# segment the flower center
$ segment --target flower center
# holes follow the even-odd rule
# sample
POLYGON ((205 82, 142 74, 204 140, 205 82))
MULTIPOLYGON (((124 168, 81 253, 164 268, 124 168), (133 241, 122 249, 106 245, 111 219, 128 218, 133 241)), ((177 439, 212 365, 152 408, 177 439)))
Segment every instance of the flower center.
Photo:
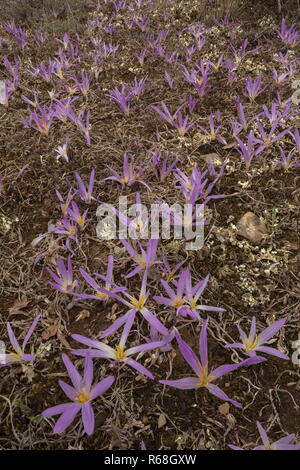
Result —
POLYGON ((82 216, 80 216, 76 218, 77 223, 82 227, 84 226, 85 222, 85 218, 82 216))
POLYGON ((176 297, 173 303, 172 304, 173 307, 179 307, 183 305, 185 300, 185 298, 183 297, 176 297))
POLYGON ((139 299, 133 298, 132 297, 131 303, 137 310, 141 311, 144 307, 146 300, 146 299, 145 295, 142 294, 139 299))
POLYGON ((75 402, 80 403, 85 403, 90 400, 90 394, 88 390, 84 387, 80 389, 79 389, 77 393, 77 395, 74 399, 75 402))
POLYGON ((108 297, 107 296, 107 294, 105 293, 103 293, 99 291, 97 291, 95 295, 100 298, 108 297))
POLYGON ((248 338, 244 341, 244 345, 246 349, 246 350, 250 351, 254 350, 257 345, 258 341, 258 336, 256 335, 253 341, 248 338))
POLYGON ((199 382, 197 385, 200 387, 204 387, 208 386, 210 382, 214 379, 214 376, 208 374, 207 367, 208 369, 208 363, 206 363, 203 367, 199 362, 200 371, 199 378, 199 382))
POLYGON ((70 235, 72 235, 76 234, 76 227, 74 226, 70 226, 68 232, 69 230, 70 235))
POLYGON ((116 360, 119 360, 120 361, 125 359, 125 354, 124 347, 123 347, 119 345, 116 346, 116 350, 115 354, 116 360))
POLYGON ((196 300, 193 298, 192 298, 189 303, 189 305, 191 309, 195 309, 196 307, 196 300))
POLYGON ((133 260, 135 261, 134 262, 138 264, 142 269, 145 269, 147 264, 145 260, 142 256, 138 256, 138 258, 133 260))
POLYGON ((68 282, 68 281, 64 284, 63 288, 63 292, 65 293, 69 293, 73 291, 75 287, 75 282, 68 282))

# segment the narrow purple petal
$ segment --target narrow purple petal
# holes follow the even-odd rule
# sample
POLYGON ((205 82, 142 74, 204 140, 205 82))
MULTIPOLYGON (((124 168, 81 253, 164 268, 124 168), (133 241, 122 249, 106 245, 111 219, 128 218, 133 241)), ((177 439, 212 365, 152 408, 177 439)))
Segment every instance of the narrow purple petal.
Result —
POLYGON ((183 340, 178 332, 177 331, 175 335, 181 353, 184 358, 186 361, 194 371, 197 376, 200 374, 200 366, 199 362, 200 362, 198 358, 194 352, 187 343, 183 340))
POLYGON ((229 398, 224 391, 221 390, 218 386, 211 384, 206 387, 209 391, 211 393, 216 396, 222 400, 226 401, 231 403, 238 408, 243 408, 241 403, 229 398))
POLYGON ((176 380, 160 380, 159 382, 165 385, 180 389, 193 389, 198 388, 199 379, 196 377, 189 377, 185 378, 176 380))
POLYGON ((73 405, 73 403, 66 403, 58 405, 47 409, 42 412, 42 416, 45 418, 46 418, 59 414, 63 413, 69 409, 69 407, 73 405))
POLYGON ((203 325, 201 329, 199 340, 199 352, 202 366, 205 366, 208 362, 207 340, 207 332, 208 320, 206 320, 203 325))
POLYGON ((7 330, 11 345, 12 345, 15 351, 21 351, 20 345, 19 344, 13 332, 9 322, 7 324, 7 330))
POLYGON ((257 421, 256 423, 260 436, 265 447, 266 447, 270 446, 270 442, 265 430, 264 429, 261 424, 257 421))
POLYGON ((76 390, 71 386, 63 381, 59 380, 59 384, 62 389, 69 399, 73 401, 77 394, 76 390))
POLYGON ((90 395, 91 399, 92 400, 103 394, 111 387, 115 380, 115 377, 113 376, 108 376, 95 385, 91 391, 90 395))
POLYGON ((83 423, 85 431, 87 435, 92 435, 94 431, 95 423, 94 412, 92 407, 90 403, 88 402, 83 404, 81 408, 82 418, 83 423))
POLYGON ((149 371, 146 368, 136 361, 132 359, 128 359, 130 360, 127 360, 126 364, 130 366, 136 370, 140 373, 153 380, 154 378, 153 374, 149 371))
POLYGON ((71 361, 66 354, 62 354, 62 359, 68 372, 70 378, 76 390, 78 388, 82 380, 82 378, 81 376, 71 361))
POLYGON ((285 354, 279 351, 274 348, 269 347, 265 346, 259 346, 261 347, 257 347, 256 350, 257 351, 263 352, 267 354, 273 355, 285 360, 289 360, 290 358, 285 354))
POLYGON ((269 340, 271 338, 282 328, 286 321, 286 319, 280 319, 272 324, 272 325, 268 327, 264 330, 258 335, 258 343, 259 345, 263 344, 269 340))
POLYGON ((22 348, 24 349, 27 343, 34 331, 40 318, 41 318, 41 315, 37 315, 34 320, 25 337, 23 343, 22 348))
POLYGON ((57 421, 54 427, 53 432, 59 434, 65 431, 66 428, 71 424, 81 408, 81 405, 73 403, 72 403, 70 407, 63 413, 57 421))
POLYGON ((93 379, 93 362, 89 354, 87 354, 85 359, 84 374, 83 378, 84 382, 85 385, 88 390, 90 389, 93 379))

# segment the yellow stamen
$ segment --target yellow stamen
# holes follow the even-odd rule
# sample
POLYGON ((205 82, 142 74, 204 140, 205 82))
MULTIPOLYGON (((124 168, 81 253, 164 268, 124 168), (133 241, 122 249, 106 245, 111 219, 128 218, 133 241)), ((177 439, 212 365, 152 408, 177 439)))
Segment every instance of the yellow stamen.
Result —
POLYGON ((85 218, 82 216, 80 216, 76 218, 77 223, 82 227, 84 226, 85 222, 85 218))
POLYGON ((189 303, 190 308, 192 309, 196 309, 197 306, 196 301, 194 298, 192 298, 189 303))
POLYGON ((214 379, 214 376, 210 375, 207 375, 208 373, 207 369, 208 365, 208 363, 207 363, 202 367, 203 366, 199 363, 200 370, 199 379, 200 380, 198 384, 196 384, 200 387, 204 387, 208 386, 210 382, 214 379))
POLYGON ((14 361, 20 360, 22 357, 22 352, 20 351, 15 352, 17 353, 9 353, 7 356, 9 360, 14 361))
POLYGON ((145 260, 142 256, 139 255, 137 259, 133 259, 135 263, 139 265, 142 269, 145 269, 147 264, 145 260))
POLYGON ((107 296, 107 294, 105 293, 103 293, 99 291, 97 291, 95 295, 100 298, 108 297, 107 296))
POLYGON ((123 347, 119 345, 117 345, 116 348, 116 352, 115 354, 116 360, 120 360, 120 361, 125 359, 125 356, 124 347, 123 347))
POLYGON ((246 349, 246 350, 250 351, 254 350, 257 345, 258 341, 258 335, 256 335, 255 339, 252 341, 248 338, 243 342, 246 349))
POLYGON ((185 134, 185 129, 180 127, 179 126, 178 131, 179 135, 182 136, 185 134))
POLYGON ((137 310, 141 311, 144 307, 146 300, 146 299, 145 295, 142 294, 139 299, 133 298, 132 297, 131 303, 137 310))
POLYGON ((85 403, 90 400, 90 394, 88 390, 85 387, 79 390, 77 395, 74 399, 75 402, 81 403, 85 403))
POLYGON ((173 303, 172 304, 173 307, 179 307, 183 305, 185 300, 185 298, 183 297, 176 297, 173 303))
POLYGON ((72 235, 76 234, 76 227, 72 226, 70 226, 68 232, 69 230, 70 235, 72 235))

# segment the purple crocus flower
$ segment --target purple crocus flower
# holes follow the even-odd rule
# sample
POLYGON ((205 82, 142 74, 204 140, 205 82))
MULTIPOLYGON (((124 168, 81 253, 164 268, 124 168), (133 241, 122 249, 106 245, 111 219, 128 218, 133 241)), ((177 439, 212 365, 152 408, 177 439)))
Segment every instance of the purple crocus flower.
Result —
POLYGON ((131 311, 127 318, 120 340, 116 347, 114 348, 100 341, 90 339, 81 335, 76 334, 72 335, 72 338, 81 343, 94 348, 92 349, 81 349, 72 351, 73 354, 80 356, 86 356, 88 353, 91 357, 98 358, 106 358, 114 361, 118 361, 127 365, 138 371, 140 373, 153 380, 154 378, 152 373, 139 363, 131 358, 132 355, 147 351, 149 351, 163 346, 173 338, 173 334, 161 341, 151 342, 125 349, 125 345, 135 317, 135 313, 131 311))
POLYGON ((260 94, 268 87, 266 86, 262 88, 262 83, 263 77, 262 73, 259 73, 259 74, 255 80, 253 80, 251 76, 248 76, 247 80, 246 81, 246 93, 244 93, 244 95, 249 97, 250 101, 254 101, 257 97, 260 94))
POLYGON ((177 314, 186 317, 188 314, 192 319, 200 320, 199 310, 217 312, 224 312, 226 309, 200 304, 198 304, 199 299, 202 295, 206 287, 209 280, 210 275, 208 275, 202 280, 198 281, 196 285, 192 287, 192 279, 191 274, 189 270, 187 270, 186 282, 185 289, 185 305, 177 309, 177 314))
POLYGON ((239 134, 242 130, 247 131, 249 126, 251 122, 257 119, 258 115, 256 115, 252 118, 248 119, 245 114, 245 110, 241 101, 240 100, 236 100, 237 111, 238 115, 238 121, 232 121, 231 123, 233 131, 233 135, 234 137, 239 134))
POLYGON ((43 80, 45 80, 48 84, 51 80, 51 77, 55 70, 56 64, 56 62, 49 59, 48 67, 45 63, 42 62, 38 70, 37 69, 37 74, 39 74, 43 80))
POLYGON ((135 169, 134 166, 134 159, 133 155, 124 152, 123 163, 123 175, 121 175, 115 170, 108 166, 108 168, 112 171, 113 175, 102 180, 104 181, 109 180, 117 181, 123 185, 127 185, 130 186, 136 182, 140 183, 147 187, 150 190, 149 186, 142 180, 141 181, 142 172, 141 168, 135 169))
POLYGON ((208 136, 211 140, 215 140, 215 139, 222 143, 224 145, 226 145, 226 142, 224 138, 219 134, 219 130, 224 126, 220 125, 216 127, 215 128, 214 118, 214 114, 212 113, 210 113, 209 123, 210 127, 210 129, 208 132, 204 127, 200 126, 199 127, 204 134, 208 136))
POLYGON ((132 92, 127 93, 125 84, 122 84, 121 89, 115 88, 112 90, 110 90, 110 94, 105 95, 114 101, 119 105, 121 110, 124 114, 128 116, 130 111, 130 101, 132 97, 132 92))
POLYGON ((60 292, 68 294, 73 293, 74 289, 77 287, 78 283, 77 281, 73 281, 73 273, 70 255, 68 258, 67 267, 65 265, 62 259, 56 259, 56 263, 57 271, 58 275, 53 272, 50 268, 46 268, 49 273, 55 282, 48 282, 55 289, 60 292))
POLYGON ((91 79, 91 78, 90 74, 89 74, 83 70, 81 72, 81 81, 79 81, 76 77, 72 77, 77 87, 86 98, 90 87, 91 79))
POLYGON ((196 377, 189 377, 177 380, 160 380, 159 383, 180 389, 192 389, 205 388, 212 394, 223 400, 231 403, 238 408, 242 408, 242 404, 228 397, 223 390, 213 383, 217 379, 241 367, 259 363, 264 361, 264 359, 259 357, 251 358, 235 364, 223 365, 214 369, 209 372, 208 365, 207 332, 208 320, 206 320, 201 329, 199 341, 199 348, 200 360, 187 343, 183 340, 177 331, 175 335, 181 354, 193 370, 195 373, 196 377))
POLYGON ((143 49, 140 53, 136 54, 135 53, 135 57, 139 60, 138 61, 141 67, 143 67, 145 58, 148 54, 149 56, 149 51, 147 49, 143 49))
POLYGON ((177 110, 174 115, 171 115, 171 114, 168 108, 164 102, 161 102, 160 104, 162 108, 162 111, 158 106, 152 105, 151 108, 158 114, 169 123, 169 124, 174 125, 174 118, 177 112, 181 109, 183 105, 180 106, 177 110))
POLYGON ((90 124, 90 111, 86 111, 85 118, 84 115, 85 111, 83 110, 79 112, 78 116, 72 115, 74 114, 69 114, 69 118, 75 123, 85 136, 87 145, 90 145, 91 141, 90 136, 91 125, 90 124))
POLYGON ((186 203, 193 205, 199 200, 201 200, 207 204, 211 199, 225 198, 225 195, 212 195, 210 194, 213 188, 217 183, 222 176, 225 168, 225 162, 222 166, 219 173, 211 183, 209 183, 207 176, 208 171, 206 170, 202 172, 198 170, 197 163, 194 164, 192 172, 190 176, 185 175, 180 169, 176 168, 173 173, 178 183, 175 187, 181 189, 185 198, 186 203))
MULTIPOLYGON (((300 443, 292 444, 290 443, 295 440, 295 435, 293 434, 288 435, 272 443, 270 441, 265 430, 261 424, 257 421, 256 423, 263 445, 257 446, 251 450, 300 450, 300 443)), ((228 446, 233 450, 245 450, 237 446, 230 445, 228 446)))
POLYGON ((37 106, 37 111, 31 111, 30 114, 29 119, 27 120, 23 118, 21 121, 25 127, 32 128, 38 131, 43 135, 48 136, 51 125, 55 116, 54 110, 50 107, 37 106), (38 111, 40 114, 39 116, 38 111))
POLYGON ((250 167, 251 162, 255 154, 255 151, 254 146, 257 141, 252 130, 251 130, 247 137, 247 142, 245 143, 239 138, 236 135, 235 138, 238 144, 238 148, 237 146, 236 149, 243 158, 246 164, 246 169, 249 169, 250 167))
POLYGON ((4 363, 0 362, 0 366, 10 365, 16 362, 22 361, 29 362, 33 361, 35 359, 35 355, 27 354, 24 351, 26 346, 36 327, 38 322, 42 315, 37 315, 34 320, 25 336, 21 347, 13 332, 11 326, 9 322, 7 322, 7 330, 9 338, 11 345, 15 352, 6 354, 4 363))
POLYGON ((179 279, 175 282, 176 292, 170 286, 164 279, 159 280, 167 293, 169 297, 155 296, 154 295, 153 299, 160 304, 161 304, 178 309, 185 304, 185 296, 184 296, 186 285, 186 280, 188 273, 188 269, 181 272, 179 279))
POLYGON ((291 77, 292 68, 288 72, 279 73, 274 67, 272 71, 273 75, 273 79, 278 86, 282 85, 287 79, 291 77))
POLYGON ((174 114, 173 122, 173 126, 177 129, 179 136, 184 136, 195 123, 194 121, 188 123, 189 117, 187 114, 184 118, 180 110, 174 114))
POLYGON ((176 264, 172 269, 166 257, 163 257, 162 260, 161 269, 166 281, 175 283, 176 281, 175 276, 177 272, 182 266, 186 261, 186 259, 176 264))
POLYGON ((295 143, 295 147, 298 153, 300 154, 300 134, 298 129, 297 129, 292 132, 293 131, 290 131, 290 135, 291 135, 295 143))
POLYGON ((111 254, 108 258, 107 271, 105 276, 98 273, 94 273, 95 277, 99 279, 104 283, 104 288, 97 282, 84 270, 80 268, 80 273, 87 283, 92 287, 95 292, 94 294, 75 294, 75 296, 85 299, 89 298, 98 300, 103 301, 107 300, 110 296, 114 297, 114 294, 127 290, 126 287, 120 287, 116 285, 113 281, 113 271, 114 259, 111 254))
POLYGON ((222 53, 218 59, 216 63, 213 62, 209 60, 208 62, 210 66, 214 69, 215 72, 218 72, 222 64, 224 56, 224 53, 222 53))
POLYGON ((232 46, 231 45, 231 49, 234 55, 235 61, 236 64, 238 65, 241 61, 244 57, 245 58, 248 54, 256 52, 262 47, 260 46, 258 46, 251 50, 247 51, 246 50, 249 40, 246 38, 242 44, 242 45, 239 50, 237 50, 232 46))
POLYGON ((82 215, 79 208, 76 202, 72 200, 71 204, 72 208, 68 208, 67 213, 71 220, 77 223, 81 229, 83 228, 86 222, 86 217, 88 210, 87 208, 82 215))
POLYGON ((62 220, 58 221, 56 225, 49 225, 49 232, 51 232, 55 233, 59 235, 65 235, 72 240, 73 240, 77 243, 78 243, 77 234, 77 227, 66 217, 65 216, 62 220))
POLYGON ((71 201, 74 196, 72 189, 73 188, 71 188, 68 193, 66 200, 65 201, 61 194, 58 190, 55 190, 57 197, 59 200, 61 204, 60 205, 63 215, 66 216, 71 201))
POLYGON ((124 239, 119 239, 124 246, 131 257, 136 266, 130 273, 125 276, 125 279, 131 278, 141 271, 149 268, 155 264, 157 264, 156 257, 156 253, 159 239, 150 239, 147 246, 145 251, 137 239, 137 245, 139 248, 139 250, 134 248, 124 239))
POLYGON ((293 151, 290 151, 287 156, 286 154, 281 148, 280 151, 280 160, 275 162, 275 164, 280 165, 282 165, 285 171, 286 171, 291 167, 300 167, 300 163, 294 162, 292 161, 293 155, 293 151))
POLYGON ((260 122, 258 124, 258 129, 260 133, 261 138, 255 138, 255 142, 260 144, 258 148, 256 149, 255 154, 256 155, 260 154, 264 150, 269 148, 272 144, 281 139, 284 135, 288 133, 287 129, 283 131, 276 135, 274 133, 278 125, 278 120, 273 123, 273 124, 269 132, 267 133, 264 129, 260 122))
POLYGON ((291 47, 294 47, 299 43, 300 37, 299 33, 297 31, 296 26, 297 25, 293 24, 288 28, 286 24, 284 17, 281 22, 281 25, 280 30, 276 30, 277 33, 281 40, 287 45, 291 47))
POLYGON ((17 43, 22 49, 25 47, 27 40, 27 35, 26 30, 21 27, 16 25, 14 21, 9 22, 3 25, 5 30, 9 33, 13 35, 17 43))
POLYGON ((146 302, 149 296, 149 292, 147 292, 147 284, 148 270, 146 269, 144 273, 141 287, 140 291, 139 296, 133 296, 124 291, 124 294, 128 300, 126 300, 117 294, 111 295, 117 300, 118 300, 129 308, 128 312, 120 317, 110 326, 104 331, 100 337, 102 339, 110 335, 116 331, 125 324, 128 319, 131 315, 136 315, 139 311, 144 319, 148 322, 150 326, 154 328, 160 333, 164 336, 168 336, 169 332, 167 328, 161 323, 162 322, 146 308, 146 302))
POLYGON ((161 152, 153 152, 152 155, 152 162, 157 179, 161 182, 163 182, 166 177, 172 172, 178 162, 178 160, 173 161, 172 163, 168 165, 168 157, 162 158, 162 156, 161 152))
POLYGON ((30 99, 23 95, 21 97, 24 102, 35 108, 37 108, 39 104, 38 98, 39 92, 35 91, 34 92, 34 100, 30 100, 30 99))
POLYGON ((73 421, 80 411, 82 420, 86 434, 93 435, 95 423, 94 416, 94 412, 90 402, 103 394, 111 387, 115 380, 114 376, 108 376, 92 387, 93 377, 93 363, 90 357, 86 355, 84 366, 84 373, 82 377, 74 366, 70 359, 63 353, 62 358, 70 378, 73 386, 71 386, 63 381, 59 381, 60 386, 71 402, 62 404, 49 408, 42 412, 42 417, 47 418, 56 415, 61 415, 57 421, 53 429, 53 433, 62 433, 73 421))
POLYGON ((189 95, 188 106, 189 112, 192 113, 196 107, 198 103, 198 100, 196 99, 191 95, 189 95))
POLYGON ((82 179, 78 173, 74 173, 78 184, 78 194, 83 201, 89 204, 92 200, 96 200, 95 199, 92 195, 94 183, 95 174, 95 170, 93 169, 92 168, 90 175, 89 184, 87 190, 86 188, 82 180, 82 179))
POLYGON ((147 82, 147 77, 143 77, 142 79, 138 81, 136 77, 134 79, 134 84, 135 85, 131 86, 131 90, 130 92, 132 96, 139 97, 142 93, 145 86, 146 80, 147 82))
POLYGON ((271 325, 258 334, 256 332, 256 319, 253 315, 252 319, 250 331, 248 336, 240 327, 238 324, 237 327, 239 331, 242 342, 240 343, 227 344, 225 347, 235 349, 241 349, 245 351, 250 357, 256 356, 256 352, 263 352, 289 361, 289 357, 286 354, 282 353, 274 348, 268 346, 264 346, 284 325, 287 319, 281 319, 275 322, 271 325))

